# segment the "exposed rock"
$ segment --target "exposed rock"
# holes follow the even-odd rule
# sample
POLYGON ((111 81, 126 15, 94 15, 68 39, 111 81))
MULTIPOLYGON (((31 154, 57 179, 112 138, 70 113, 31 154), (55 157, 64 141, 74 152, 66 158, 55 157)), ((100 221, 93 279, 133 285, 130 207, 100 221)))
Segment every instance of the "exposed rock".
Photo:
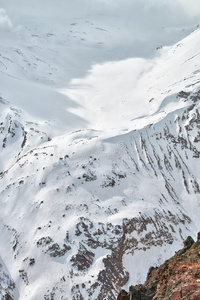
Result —
POLYGON ((55 243, 49 247, 47 251, 47 253, 49 253, 51 257, 60 257, 65 255, 65 253, 67 253, 71 248, 72 247, 65 245, 67 244, 63 244, 63 245, 62 249, 57 243, 55 243))
POLYGON ((52 238, 48 236, 47 237, 43 237, 41 238, 37 241, 37 245, 38 247, 42 246, 43 247, 47 245, 48 245, 53 242, 52 238))
POLYGON ((93 261, 94 256, 93 252, 87 250, 87 249, 81 242, 79 245, 79 250, 77 254, 71 258, 72 265, 78 268, 78 270, 84 270, 90 267, 93 261))
POLYGON ((5 295, 5 300, 15 300, 8 294, 5 295))
MULTIPOLYGON (((200 126, 199 103, 190 103, 190 95, 182 94, 181 97, 188 102, 188 106, 184 107, 176 115, 172 114, 163 122, 158 122, 116 138, 103 158, 99 154, 99 148, 91 148, 96 158, 89 156, 91 146, 81 146, 81 157, 74 153, 78 150, 75 146, 71 152, 69 147, 66 151, 71 153, 70 158, 59 150, 62 145, 68 145, 69 137, 64 137, 57 141, 58 145, 53 144, 42 147, 24 150, 30 144, 29 130, 24 126, 24 135, 20 125, 9 121, 0 128, 3 132, 2 141, 6 136, 5 149, 9 150, 9 139, 18 138, 20 146, 16 153, 17 162, 12 162, 13 167, 0 173, 1 181, 1 198, 6 200, 6 205, 20 201, 16 190, 23 192, 30 191, 30 195, 35 195, 34 200, 27 197, 26 206, 27 213, 20 217, 26 225, 30 217, 34 216, 35 226, 32 233, 27 230, 22 234, 20 224, 16 223, 17 230, 11 229, 10 237, 5 233, 5 239, 13 249, 13 261, 20 269, 18 280, 22 286, 29 285, 30 290, 33 283, 35 271, 40 265, 42 255, 49 256, 50 266, 64 259, 58 259, 65 255, 66 268, 61 271, 61 277, 69 281, 68 285, 54 277, 53 290, 51 285, 46 292, 46 299, 60 299, 61 295, 76 299, 82 298, 104 300, 116 299, 117 293, 129 280, 129 274, 123 265, 123 259, 127 256, 131 256, 134 262, 134 254, 140 252, 147 258, 150 249, 165 246, 169 247, 176 240, 183 239, 185 232, 189 232, 193 226, 193 222, 191 212, 185 208, 179 193, 180 189, 193 197, 200 192, 198 172, 198 165, 200 153, 200 126), (155 191, 149 196, 141 179, 147 179, 147 187, 153 185, 155 191), (29 254, 22 253, 31 237, 32 242, 29 254), (101 267, 91 276, 91 269, 97 261, 101 267), (116 146, 116 140, 123 138, 123 148, 116 146), (72 214, 77 222, 72 227, 69 223, 72 214), (28 257, 26 263, 21 267, 20 257, 28 257), (54 174, 55 181, 53 185, 48 174, 54 174), (22 139, 27 131, 27 141, 22 139), (139 207, 135 211, 134 206, 137 202, 139 207), (121 191, 130 191, 130 196, 121 191), (76 287, 78 277, 81 283, 76 287), (129 213, 129 207, 133 210, 133 214, 129 213), (85 285, 84 292, 82 286, 83 281, 85 285), (36 216, 41 213, 42 219, 36 216), (65 231, 69 232, 65 239, 65 231), (13 131, 16 137, 11 137, 13 131), (56 221, 62 216, 60 222, 56 221), (159 187, 159 193, 157 189, 157 183, 159 187), (114 219, 109 217, 113 215, 114 219)), ((135 296, 148 299, 154 296, 157 288, 156 284, 152 283, 146 288, 138 289, 142 295, 135 292, 135 296)), ((176 253, 177 258, 185 254, 189 247, 193 247, 193 241, 189 239, 186 247, 176 253)), ((148 276, 148 281, 153 277, 157 269, 150 268, 148 276)), ((180 267, 183 273, 187 271, 187 265, 184 261, 180 267)))
POLYGON ((200 257, 200 242, 198 238, 196 244, 190 236, 186 240, 188 243, 186 247, 176 253, 172 258, 168 260, 162 265, 158 268, 151 267, 148 273, 146 282, 142 285, 131 286, 128 293, 124 291, 120 291, 117 299, 119 300, 123 299, 124 300, 134 299, 135 300, 139 299, 150 300, 150 299, 154 300, 165 299, 172 300, 187 299, 196 300, 200 299, 200 267, 199 263, 200 257))
POLYGON ((117 298, 117 300, 127 299, 126 298, 128 299, 129 297, 128 296, 128 292, 127 292, 123 289, 122 289, 119 294, 117 298))
POLYGON ((19 274, 21 275, 19 275, 22 280, 23 280, 26 285, 30 284, 29 283, 28 275, 26 271, 23 269, 21 270, 19 270, 19 274))
POLYGON ((11 277, 8 270, 7 269, 3 261, 0 256, 0 299, 5 300, 13 300, 13 293, 16 287, 14 282, 11 277))
POLYGON ((194 244, 194 241, 192 237, 190 236, 188 236, 186 240, 184 242, 184 247, 188 249, 194 244))

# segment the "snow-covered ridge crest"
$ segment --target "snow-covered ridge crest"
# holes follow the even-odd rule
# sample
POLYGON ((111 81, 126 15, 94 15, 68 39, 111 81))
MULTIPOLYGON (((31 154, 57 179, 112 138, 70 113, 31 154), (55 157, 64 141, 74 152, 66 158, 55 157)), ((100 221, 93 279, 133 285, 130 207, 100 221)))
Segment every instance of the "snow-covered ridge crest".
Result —
POLYGON ((87 116, 87 120, 91 123, 93 127, 102 128, 127 126, 127 121, 132 122, 138 118, 151 116, 159 112, 168 112, 173 111, 182 105, 181 102, 176 100, 176 94, 182 90, 192 91, 199 83, 199 75, 200 71, 199 66, 200 30, 198 29, 189 36, 171 47, 165 47, 158 51, 158 55, 153 59, 132 58, 126 60, 106 63, 102 65, 94 65, 93 67, 85 78, 77 79, 72 80, 70 88, 61 92, 82 105, 83 109, 79 110, 75 109, 71 110, 84 118, 87 116))

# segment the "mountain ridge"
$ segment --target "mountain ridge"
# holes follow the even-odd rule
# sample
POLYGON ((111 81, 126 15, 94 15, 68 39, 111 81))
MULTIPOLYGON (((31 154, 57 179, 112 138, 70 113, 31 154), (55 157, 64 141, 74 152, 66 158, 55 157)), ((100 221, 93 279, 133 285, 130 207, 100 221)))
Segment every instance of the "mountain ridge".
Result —
MULTIPOLYGON (((89 297, 93 300, 99 289, 98 300, 116 296, 118 284, 128 282, 129 276, 125 269, 127 257, 134 257, 136 251, 148 256, 148 249, 155 249, 161 246, 165 247, 183 239, 186 231, 190 232, 193 227, 192 223, 193 216, 189 211, 188 203, 181 203, 178 194, 182 190, 193 197, 199 194, 199 186, 197 176, 191 163, 197 166, 198 158, 198 116, 199 99, 195 93, 193 104, 189 102, 188 109, 182 108, 178 118, 171 114, 172 120, 168 119, 161 133, 159 124, 150 125, 143 129, 126 134, 126 142, 120 137, 112 139, 112 143, 98 140, 102 133, 94 131, 83 132, 79 131, 67 137, 63 136, 55 139, 22 155, 14 165, 2 175, 1 184, 1 195, 4 214, 9 224, 15 224, 14 228, 5 230, 6 223, 2 220, 1 228, 11 239, 13 246, 10 257, 14 255, 16 263, 22 261, 18 270, 24 270, 22 284, 29 287, 33 275, 27 275, 35 269, 27 265, 24 254, 30 259, 34 259, 37 265, 36 255, 40 262, 40 254, 49 266, 51 260, 58 257, 58 261, 65 257, 67 265, 71 265, 70 277, 64 272, 58 269, 56 273, 64 275, 66 279, 57 284, 60 288, 60 292, 64 287, 67 279, 77 283, 77 275, 80 276, 79 288, 72 287, 72 297, 89 297), (23 228, 28 221, 32 220, 25 232, 23 228), (187 132, 195 131, 191 140, 187 132), (102 223, 102 216, 106 214, 106 224, 102 223), (174 126, 172 119, 180 130, 173 130, 174 126), (99 156, 99 148, 103 149, 103 155, 99 156), (185 164, 186 160, 190 160, 190 168, 185 164), (144 192, 143 183, 149 189, 144 192), (32 243, 31 251, 26 247, 32 243), (115 284, 109 284, 115 277, 115 284), (80 295, 87 290, 87 296, 80 295), (186 132, 180 136, 176 132, 186 132), (176 188, 179 177, 179 190, 176 188), (152 137, 157 141, 157 145, 153 142, 152 137), (156 195, 159 187, 161 193, 156 195), (42 222, 41 215, 46 217, 42 222), (82 273, 84 279, 80 281, 82 273), (156 199, 152 201, 153 194, 156 199), (31 228, 34 223, 36 228, 31 228), (84 282, 85 288, 81 288, 84 282), (30 178, 30 169, 32 174, 30 178), (58 223, 60 219, 64 220, 58 223)), ((60 297, 57 289, 52 293, 56 297, 60 297)))
POLYGON ((200 233, 198 233, 196 243, 189 235, 184 242, 184 246, 181 250, 177 251, 175 255, 166 261, 160 266, 156 267, 152 267, 149 269, 145 283, 142 285, 130 286, 129 293, 124 290, 121 290, 118 296, 117 300, 126 300, 133 299, 137 300, 164 299, 174 300, 183 299, 200 299, 200 270, 199 266, 200 246, 200 233))
POLYGON ((3 88, 0 104, 1 108, 0 143, 2 147, 0 171, 0 207, 1 211, 0 226, 1 237, 0 254, 2 262, 5 285, 0 289, 1 297, 5 296, 8 291, 15 300, 33 299, 53 300, 116 299, 118 292, 122 287, 144 281, 149 267, 158 264, 171 256, 189 234, 196 234, 200 227, 199 220, 199 200, 200 188, 199 175, 200 135, 199 111, 200 97, 198 47, 200 39, 199 29, 182 42, 162 51, 165 60, 159 65, 144 76, 139 87, 147 91, 144 102, 153 106, 152 111, 144 116, 131 114, 131 109, 135 104, 130 101, 125 111, 130 111, 130 117, 122 124, 120 120, 117 127, 111 122, 107 129, 97 128, 73 131, 66 128, 66 133, 59 127, 59 131, 53 127, 54 122, 33 116, 15 106, 8 94, 3 88), (144 78, 152 76, 146 87, 144 78), (183 71, 179 79, 176 68, 183 71), (148 92, 155 79, 156 86, 148 92), (189 62, 183 68, 186 56, 189 62), (174 51, 181 51, 174 58, 174 51), (169 91, 169 85, 176 86, 169 91), (181 58, 176 66, 177 58, 181 58))

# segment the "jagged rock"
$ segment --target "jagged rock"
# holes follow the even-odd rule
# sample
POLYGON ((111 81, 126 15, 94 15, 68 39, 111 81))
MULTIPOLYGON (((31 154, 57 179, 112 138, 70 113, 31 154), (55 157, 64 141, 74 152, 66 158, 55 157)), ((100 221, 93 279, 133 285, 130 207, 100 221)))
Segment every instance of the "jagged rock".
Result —
POLYGON ((127 299, 128 300, 130 298, 128 292, 126 292, 123 288, 119 293, 118 298, 117 296, 117 300, 126 300, 127 299))
POLYGON ((129 289, 129 293, 124 290, 121 290, 117 298, 117 300, 152 300, 152 297, 145 295, 145 293, 144 293, 139 289, 134 288, 136 287, 130 286, 129 289))
POLYGON ((184 242, 184 247, 188 249, 194 244, 194 241, 192 237, 190 236, 188 236, 186 240, 184 242))
POLYGON ((56 243, 55 243, 49 247, 47 251, 51 257, 60 257, 65 255, 71 248, 72 247, 65 245, 67 244, 63 244, 63 248, 62 248, 56 243))
POLYGON ((129 288, 129 290, 130 300, 135 299, 141 299, 141 291, 137 289, 133 286, 131 285, 129 288))
POLYGON ((148 271, 147 276, 147 278, 150 278, 152 273, 156 268, 157 270, 157 267, 155 267, 151 266, 148 271))
POLYGON ((37 241, 37 245, 38 247, 42 246, 43 247, 48 245, 53 242, 52 238, 48 236, 47 237, 43 237, 41 238, 37 241))
POLYGON ((35 259, 34 258, 30 258, 29 265, 29 266, 33 266, 35 263, 35 259))
POLYGON ((5 295, 5 300, 15 300, 8 294, 5 295))
POLYGON ((9 300, 13 300, 12 296, 16 287, 15 283, 12 279, 1 257, 0 258, 0 299, 5 300, 5 299, 9 300))
POLYGON ((90 267, 93 261, 94 257, 95 256, 93 252, 87 250, 87 248, 81 243, 80 242, 79 249, 79 250, 77 254, 71 258, 72 265, 78 268, 78 270, 84 270, 90 267))
POLYGON ((19 275, 22 280, 23 280, 26 285, 30 284, 29 283, 28 275, 26 271, 23 269, 21 270, 19 270, 19 275))
POLYGON ((191 237, 186 238, 187 243, 186 247, 182 249, 183 252, 178 251, 173 257, 168 260, 158 268, 151 267, 148 273, 146 282, 142 285, 130 286, 129 293, 123 292, 126 298, 122 298, 120 292, 117 300, 125 299, 124 300, 134 299, 135 300, 158 300, 165 299, 172 300, 187 299, 196 300, 200 299, 200 270, 199 266, 200 250, 200 246, 199 233, 198 238, 196 244, 191 237), (130 297, 132 292, 132 298, 130 297))
POLYGON ((189 97, 190 93, 189 92, 181 91, 177 94, 177 97, 183 98, 187 99, 189 97))

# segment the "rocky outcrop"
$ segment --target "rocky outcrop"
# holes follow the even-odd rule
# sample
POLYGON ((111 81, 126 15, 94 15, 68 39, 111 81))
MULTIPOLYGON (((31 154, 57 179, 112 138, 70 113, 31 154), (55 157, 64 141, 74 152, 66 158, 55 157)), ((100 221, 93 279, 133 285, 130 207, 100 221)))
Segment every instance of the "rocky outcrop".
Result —
POLYGON ((13 294, 15 290, 15 284, 10 275, 3 261, 0 256, 0 299, 5 300, 13 300, 13 294))
POLYGON ((174 300, 185 299, 196 300, 200 299, 200 267, 199 263, 200 259, 200 233, 198 233, 197 242, 194 242, 192 238, 188 237, 184 243, 184 248, 177 252, 174 256, 159 267, 153 268, 155 267, 150 267, 147 277, 146 282, 142 285, 131 286, 128 292, 121 290, 118 296, 117 300, 140 300, 149 300, 147 299, 158 300, 163 299, 174 300))

